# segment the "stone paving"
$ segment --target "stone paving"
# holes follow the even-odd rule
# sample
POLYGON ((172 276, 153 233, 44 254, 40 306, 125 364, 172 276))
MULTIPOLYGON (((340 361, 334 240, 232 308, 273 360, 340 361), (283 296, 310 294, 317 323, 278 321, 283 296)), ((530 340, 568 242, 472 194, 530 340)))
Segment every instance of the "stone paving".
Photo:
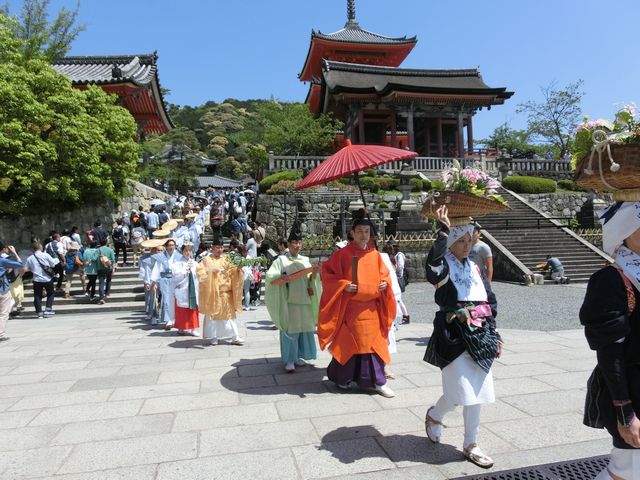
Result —
MULTIPOLYGON (((96 315, 62 315, 47 319, 12 320, 8 326, 9 341, 0 343, 0 478, 8 480, 27 478, 51 478, 59 480, 100 479, 168 480, 257 478, 262 479, 363 478, 444 479, 477 473, 481 471, 461 458, 462 420, 460 411, 450 415, 441 445, 429 444, 422 427, 425 411, 440 395, 440 372, 421 360, 431 328, 427 323, 404 326, 399 331, 398 351, 391 367, 398 378, 389 382, 397 396, 390 400, 368 392, 340 393, 324 375, 330 357, 324 352, 314 366, 300 367, 295 374, 285 374, 280 362, 277 332, 272 330, 265 306, 243 314, 241 323, 247 344, 202 347, 200 340, 148 327, 139 316, 120 313, 96 315)), ((484 408, 480 443, 496 460, 495 471, 609 453, 610 441, 604 432, 581 426, 585 382, 596 360, 580 330, 532 331, 502 329, 506 350, 494 369, 498 402, 484 408)))

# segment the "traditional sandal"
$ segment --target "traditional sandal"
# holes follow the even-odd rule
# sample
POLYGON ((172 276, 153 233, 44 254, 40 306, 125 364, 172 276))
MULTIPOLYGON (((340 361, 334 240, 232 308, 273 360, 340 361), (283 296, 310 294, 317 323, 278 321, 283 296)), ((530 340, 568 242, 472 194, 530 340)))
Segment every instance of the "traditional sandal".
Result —
POLYGON ((432 433, 431 428, 435 425, 441 425, 444 429, 448 427, 440 421, 436 420, 429 415, 429 412, 435 407, 433 406, 428 409, 425 418, 425 428, 427 436, 431 442, 436 443, 440 443, 440 437, 436 436, 432 433))
POLYGON ((482 468, 491 468, 494 464, 493 459, 484 453, 476 443, 472 443, 467 447, 463 449, 463 454, 466 459, 478 466, 482 468))

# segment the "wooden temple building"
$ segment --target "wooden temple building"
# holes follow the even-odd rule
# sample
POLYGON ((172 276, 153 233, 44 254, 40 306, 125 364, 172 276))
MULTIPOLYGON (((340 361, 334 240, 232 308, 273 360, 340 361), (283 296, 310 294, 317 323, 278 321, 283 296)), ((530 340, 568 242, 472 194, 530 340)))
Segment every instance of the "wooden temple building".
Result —
POLYGON ((309 49, 299 80, 311 83, 306 100, 312 112, 330 114, 344 123, 344 137, 356 143, 389 145, 413 150, 425 157, 462 157, 473 152, 473 131, 472 118, 480 109, 502 104, 514 94, 503 88, 492 88, 485 84, 478 69, 428 69, 400 68, 401 64, 417 43, 417 37, 387 37, 362 29, 355 18, 355 0, 347 0, 347 22, 342 30, 328 34, 312 31, 309 49))
POLYGON ((56 71, 69 77, 74 87, 83 89, 92 84, 100 86, 106 92, 116 94, 119 98, 120 105, 127 109, 137 122, 139 138, 143 139, 146 133, 155 133, 162 134, 167 132, 175 126, 169 117, 160 86, 157 68, 157 52, 151 54, 115 56, 70 56, 54 61, 52 65, 56 71))

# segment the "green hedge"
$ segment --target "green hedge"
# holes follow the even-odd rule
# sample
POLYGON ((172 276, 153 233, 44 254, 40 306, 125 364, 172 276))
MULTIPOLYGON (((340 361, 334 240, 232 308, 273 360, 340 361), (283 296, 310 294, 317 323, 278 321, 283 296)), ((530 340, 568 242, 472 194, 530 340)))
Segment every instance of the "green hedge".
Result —
POLYGON ((259 183, 260 191, 266 192, 275 184, 283 180, 298 180, 302 178, 302 172, 295 170, 285 170, 272 174, 266 177, 259 183))
POLYGON ((557 183, 558 187, 569 191, 583 192, 587 191, 587 190, 577 185, 574 181, 570 180, 566 179, 568 180, 559 180, 557 183))
POLYGON ((526 176, 511 176, 504 179, 502 183, 504 187, 517 193, 525 193, 529 194, 544 193, 552 193, 556 191, 556 182, 550 179, 526 176))
POLYGON ((371 177, 367 176, 360 178, 360 183, 363 189, 373 193, 377 193, 380 189, 380 184, 379 179, 371 177))

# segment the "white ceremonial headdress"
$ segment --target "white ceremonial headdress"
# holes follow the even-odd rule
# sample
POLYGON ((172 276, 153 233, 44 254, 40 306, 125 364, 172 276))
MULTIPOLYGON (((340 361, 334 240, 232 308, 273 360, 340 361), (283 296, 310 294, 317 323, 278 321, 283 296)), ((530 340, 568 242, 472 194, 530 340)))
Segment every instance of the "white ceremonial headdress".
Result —
POLYGON ((640 226, 640 202, 619 202, 606 209, 599 219, 602 221, 603 239, 603 250, 610 255, 614 256, 617 249, 622 245, 624 240, 636 231, 640 226))
POLYGON ((473 231, 474 227, 473 224, 467 224, 465 225, 455 226, 450 228, 447 240, 447 248, 451 247, 452 244, 456 241, 461 238, 467 233, 471 236, 473 235, 473 231))

